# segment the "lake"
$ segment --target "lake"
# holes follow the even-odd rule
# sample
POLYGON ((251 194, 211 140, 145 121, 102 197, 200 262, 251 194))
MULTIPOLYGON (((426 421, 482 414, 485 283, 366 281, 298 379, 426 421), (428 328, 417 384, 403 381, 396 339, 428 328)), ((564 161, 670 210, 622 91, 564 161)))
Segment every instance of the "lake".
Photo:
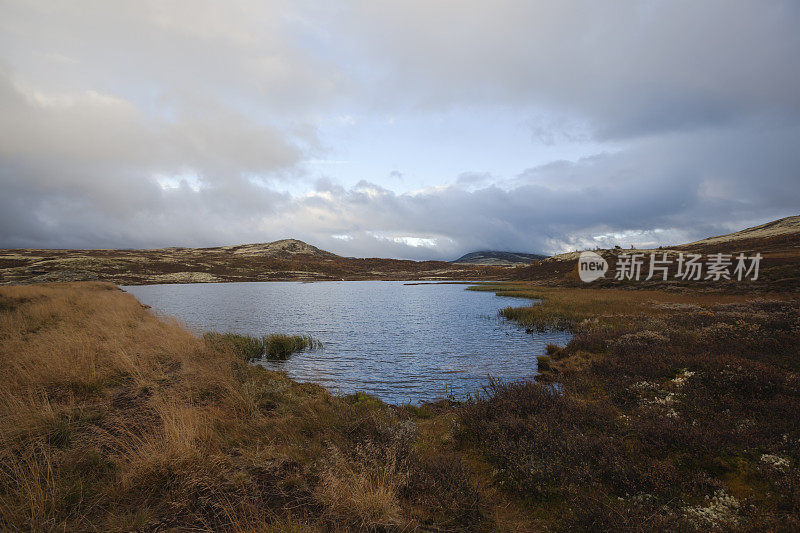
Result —
POLYGON ((537 370, 536 356, 544 354, 547 343, 563 345, 570 339, 570 333, 557 331, 530 334, 515 324, 500 319, 496 313, 502 307, 527 305, 529 300, 496 296, 489 292, 466 291, 467 285, 376 281, 348 281, 344 282, 280 282, 216 283, 128 286, 122 288, 159 313, 176 317, 197 331, 232 332, 259 336, 271 333, 309 334, 323 343, 323 349, 298 353, 283 362, 262 361, 256 362, 272 370, 284 371, 296 381, 320 383, 336 395, 364 391, 390 403, 415 403, 451 396, 462 398, 481 389, 491 377, 512 380, 533 377, 537 370))

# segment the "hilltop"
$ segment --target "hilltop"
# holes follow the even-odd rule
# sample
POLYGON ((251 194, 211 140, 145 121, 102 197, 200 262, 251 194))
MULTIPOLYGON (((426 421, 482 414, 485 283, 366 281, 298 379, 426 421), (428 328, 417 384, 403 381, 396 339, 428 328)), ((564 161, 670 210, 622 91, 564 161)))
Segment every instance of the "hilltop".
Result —
MULTIPOLYGON (((284 239, 276 241, 265 243, 248 244, 220 247, 219 250, 229 251, 235 254, 258 256, 263 257, 288 259, 298 255, 309 256, 314 256, 322 258, 336 258, 341 257, 333 253, 323 250, 302 241, 295 239, 284 239)), ((208 250, 215 250, 215 248, 205 248, 208 250)))
POLYGON ((12 249, 0 250, 0 283, 101 280, 121 284, 189 283, 239 281, 293 281, 381 279, 386 280, 424 280, 501 279, 508 276, 507 269, 477 265, 457 265, 442 261, 418 261, 372 258, 345 258, 295 239, 285 239, 274 242, 203 248, 187 248, 179 247, 139 250, 105 249, 72 250, 50 249, 12 249))
POLYGON ((457 264, 472 264, 502 266, 506 266, 529 265, 532 261, 543 259, 548 256, 538 254, 498 251, 477 251, 466 254, 451 262, 457 264))

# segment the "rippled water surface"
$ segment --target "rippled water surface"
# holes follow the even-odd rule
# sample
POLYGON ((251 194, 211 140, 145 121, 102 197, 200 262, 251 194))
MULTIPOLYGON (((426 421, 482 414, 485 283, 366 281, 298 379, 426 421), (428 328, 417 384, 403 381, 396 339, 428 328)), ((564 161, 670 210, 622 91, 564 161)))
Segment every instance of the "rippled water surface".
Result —
POLYGON ((512 305, 525 305, 527 301, 496 296, 492 293, 465 290, 466 285, 444 284, 407 285, 403 282, 365 281, 308 283, 282 282, 156 285, 123 287, 141 301, 161 313, 177 317, 196 329, 259 335, 271 333, 310 334, 324 344, 321 350, 296 354, 284 362, 258 362, 267 368, 285 371, 293 380, 317 382, 337 394, 365 391, 391 403, 419 402, 451 395, 458 397, 480 390, 490 376, 508 380, 530 377, 536 373, 536 355, 543 354, 547 343, 565 344, 570 335, 564 332, 528 333, 514 324, 497 318, 498 309, 512 305))

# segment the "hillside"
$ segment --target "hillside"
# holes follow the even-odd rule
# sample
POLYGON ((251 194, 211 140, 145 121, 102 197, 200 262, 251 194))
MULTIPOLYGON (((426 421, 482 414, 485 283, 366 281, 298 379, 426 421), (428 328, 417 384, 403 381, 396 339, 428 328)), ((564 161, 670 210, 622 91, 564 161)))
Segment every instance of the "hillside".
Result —
POLYGON ((100 249, 88 250, 30 249, 12 249, 0 250, 0 283, 101 280, 121 284, 187 283, 237 281, 299 281, 356 279, 419 280, 499 279, 508 275, 507 270, 489 266, 471 265, 457 265, 442 261, 417 261, 371 258, 345 258, 295 239, 286 239, 273 242, 209 248, 169 248, 142 250, 100 249))
POLYGON ((723 249, 728 248, 752 247, 750 245, 756 245, 762 248, 780 248, 785 245, 800 245, 800 215, 784 218, 732 233, 708 238, 675 247, 682 249, 707 248, 711 247, 723 249))
POLYGON ((498 251, 479 251, 466 254, 451 262, 454 264, 473 264, 478 265, 509 266, 526 265, 535 260, 543 259, 548 256, 536 254, 498 251))
MULTIPOLYGON (((679 287, 689 284, 704 285, 708 288, 718 288, 722 285, 735 285, 735 281, 708 282, 704 280, 687 282, 674 280, 678 254, 699 254, 706 258, 711 254, 733 254, 744 253, 748 258, 757 253, 762 255, 758 280, 737 284, 740 289, 759 289, 777 291, 800 289, 800 216, 791 216, 728 234, 716 236, 688 243, 654 249, 610 249, 594 250, 609 262, 609 271, 604 278, 593 283, 597 286, 611 286, 624 285, 639 288, 665 285, 679 287), (635 253, 643 254, 647 262, 651 254, 666 254, 672 262, 668 281, 656 281, 618 282, 612 279, 618 255, 635 253)), ((514 275, 516 279, 571 285, 579 283, 576 273, 577 262, 580 252, 570 252, 546 258, 537 264, 516 269, 514 275)))

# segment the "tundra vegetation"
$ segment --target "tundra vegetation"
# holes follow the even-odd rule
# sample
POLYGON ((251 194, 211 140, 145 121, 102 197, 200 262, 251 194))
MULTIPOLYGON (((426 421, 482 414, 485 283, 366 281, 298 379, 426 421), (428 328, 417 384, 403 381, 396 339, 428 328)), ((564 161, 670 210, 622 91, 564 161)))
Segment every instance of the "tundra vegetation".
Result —
POLYGON ((295 383, 282 374, 246 363, 255 352, 267 353, 268 341, 217 334, 197 337, 174 321, 158 319, 129 295, 104 282, 0 287, 0 529, 92 530, 179 529, 257 531, 378 530, 562 530, 575 529, 748 530, 800 528, 800 376, 800 301, 793 295, 735 295, 534 286, 524 283, 482 286, 478 289, 541 299, 543 304, 502 312, 530 328, 569 327, 575 334, 567 347, 551 346, 538 382, 491 383, 484 393, 462 402, 445 401, 419 406, 388 406, 364 393, 336 398, 317 385, 295 383))

